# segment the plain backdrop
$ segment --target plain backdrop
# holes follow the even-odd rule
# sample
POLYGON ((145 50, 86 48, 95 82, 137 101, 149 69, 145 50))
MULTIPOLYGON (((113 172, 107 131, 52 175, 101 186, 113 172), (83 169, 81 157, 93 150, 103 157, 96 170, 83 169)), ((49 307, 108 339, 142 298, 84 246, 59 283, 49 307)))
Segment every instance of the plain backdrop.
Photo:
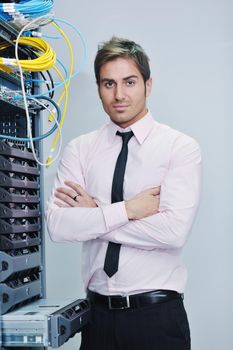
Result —
MULTIPOLYGON (((134 40, 143 46, 150 58, 153 83, 153 91, 147 103, 155 119, 192 136, 200 143, 203 157, 203 191, 201 204, 195 224, 183 254, 189 273, 189 278, 185 295, 185 305, 189 316, 193 350, 233 350, 232 313, 233 280, 232 275, 233 257, 232 250, 233 244, 232 213, 233 167, 232 163, 233 129, 232 115, 233 109, 233 24, 232 20, 233 8, 233 0, 147 0, 141 1, 125 0, 111 1, 103 0, 98 2, 87 0, 83 2, 72 0, 56 0, 54 10, 56 17, 62 18, 76 25, 84 36, 88 50, 86 65, 78 77, 74 78, 71 84, 67 118, 63 130, 63 147, 72 138, 95 129, 107 121, 97 94, 93 70, 93 63, 98 44, 114 35, 128 38, 134 40)), ((46 232, 46 254, 47 296, 51 298, 80 298, 85 295, 81 275, 81 243, 58 244, 51 242, 46 232)), ((76 55, 75 70, 81 64, 83 53, 81 41, 66 25, 60 24, 70 37, 76 55)), ((45 202, 51 190, 58 163, 56 161, 52 166, 44 170, 45 202)), ((56 49, 58 57, 65 62, 69 62, 68 47, 62 39, 49 41, 56 49)), ((81 335, 77 335, 61 348, 71 350, 78 349, 81 335)), ((50 140, 43 143, 45 158, 49 151, 50 140)))

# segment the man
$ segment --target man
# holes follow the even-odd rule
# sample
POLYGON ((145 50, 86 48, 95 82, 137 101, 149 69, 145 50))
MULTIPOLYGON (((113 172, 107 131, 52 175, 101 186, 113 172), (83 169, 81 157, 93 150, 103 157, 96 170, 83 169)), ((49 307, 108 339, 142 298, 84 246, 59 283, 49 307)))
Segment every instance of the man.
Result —
POLYGON ((83 241, 83 275, 85 287, 92 306, 92 322, 82 333, 81 350, 99 349, 104 350, 186 350, 190 349, 190 333, 186 314, 183 304, 183 294, 187 277, 186 270, 181 261, 181 251, 191 229, 198 205, 200 192, 200 166, 201 160, 199 146, 192 138, 153 120, 146 103, 152 87, 148 58, 141 46, 129 40, 114 37, 99 48, 95 61, 95 72, 99 96, 110 121, 100 129, 72 140, 66 148, 56 177, 54 191, 48 207, 47 215, 48 229, 53 241, 83 241))

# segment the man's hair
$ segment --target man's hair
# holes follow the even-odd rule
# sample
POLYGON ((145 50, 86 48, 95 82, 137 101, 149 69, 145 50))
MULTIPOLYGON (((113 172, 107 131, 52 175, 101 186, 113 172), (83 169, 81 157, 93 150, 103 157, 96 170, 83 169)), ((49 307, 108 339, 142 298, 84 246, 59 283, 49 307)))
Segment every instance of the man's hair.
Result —
POLYGON ((132 59, 135 63, 142 76, 145 83, 150 77, 150 72, 149 59, 142 47, 134 42, 124 38, 112 37, 110 40, 99 45, 98 49, 94 63, 95 75, 97 84, 100 85, 100 70, 103 64, 107 62, 112 61, 118 58, 132 59))

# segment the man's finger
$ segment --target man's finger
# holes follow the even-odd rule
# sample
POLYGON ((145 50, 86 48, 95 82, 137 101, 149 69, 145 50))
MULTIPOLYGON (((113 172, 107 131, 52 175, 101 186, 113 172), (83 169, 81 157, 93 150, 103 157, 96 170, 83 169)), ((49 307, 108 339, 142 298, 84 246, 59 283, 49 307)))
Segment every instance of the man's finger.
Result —
POLYGON ((55 197, 59 199, 63 202, 67 203, 69 206, 73 206, 74 202, 74 201, 69 195, 65 194, 62 192, 56 191, 54 195, 55 195, 55 197))
POLYGON ((87 192, 78 184, 75 183, 71 181, 64 181, 64 184, 71 188, 77 193, 84 197, 87 196, 89 196, 87 192))
POLYGON ((55 200, 54 203, 55 204, 60 207, 64 207, 69 208, 70 206, 63 202, 55 200))
POLYGON ((56 190, 56 192, 62 193, 70 197, 71 198, 73 198, 77 193, 77 192, 68 188, 64 187, 58 187, 56 190))
POLYGON ((155 196, 160 194, 160 188, 162 187, 158 186, 160 187, 154 187, 146 190, 145 192, 147 192, 147 193, 155 196))
POLYGON ((161 186, 153 188, 154 194, 155 195, 159 195, 160 194, 161 186))

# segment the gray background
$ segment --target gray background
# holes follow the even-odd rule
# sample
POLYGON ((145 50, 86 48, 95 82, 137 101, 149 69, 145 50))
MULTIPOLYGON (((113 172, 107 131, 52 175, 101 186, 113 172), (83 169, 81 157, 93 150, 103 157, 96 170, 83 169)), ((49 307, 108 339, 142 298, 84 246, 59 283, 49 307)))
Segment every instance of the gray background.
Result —
MULTIPOLYGON (((232 163, 230 153, 232 149, 232 114, 233 70, 232 66, 233 46, 233 26, 232 22, 233 0, 150 0, 86 1, 81 3, 74 0, 56 1, 55 3, 55 14, 77 25, 85 37, 88 48, 88 57, 87 64, 81 75, 72 81, 69 103, 68 116, 63 129, 64 144, 78 135, 95 129, 107 120, 97 96, 93 68, 93 62, 98 43, 115 35, 130 38, 140 43, 151 58, 151 67, 154 86, 148 104, 156 120, 169 125, 191 135, 198 140, 202 149, 204 169, 203 194, 200 209, 190 238, 184 250, 184 258, 189 270, 189 279, 185 295, 185 303, 189 317, 192 334, 192 350, 233 350, 232 313, 232 303, 233 291, 232 274, 233 258, 232 249, 233 245, 231 215, 232 205, 232 163)), ((54 244, 46 236, 47 282, 47 297, 71 297, 78 298, 84 296, 80 270, 81 252, 81 244, 54 244)), ((57 162, 45 171, 45 199, 49 195, 57 167, 57 162)), ((67 31, 73 43, 78 63, 82 54, 80 42, 75 35, 67 31)), ((66 60, 66 44, 62 41, 57 41, 54 45, 60 58, 66 60)), ((81 336, 77 335, 61 348, 70 350, 78 347, 81 336)), ((44 142, 44 152, 48 154, 48 142, 44 142)))

